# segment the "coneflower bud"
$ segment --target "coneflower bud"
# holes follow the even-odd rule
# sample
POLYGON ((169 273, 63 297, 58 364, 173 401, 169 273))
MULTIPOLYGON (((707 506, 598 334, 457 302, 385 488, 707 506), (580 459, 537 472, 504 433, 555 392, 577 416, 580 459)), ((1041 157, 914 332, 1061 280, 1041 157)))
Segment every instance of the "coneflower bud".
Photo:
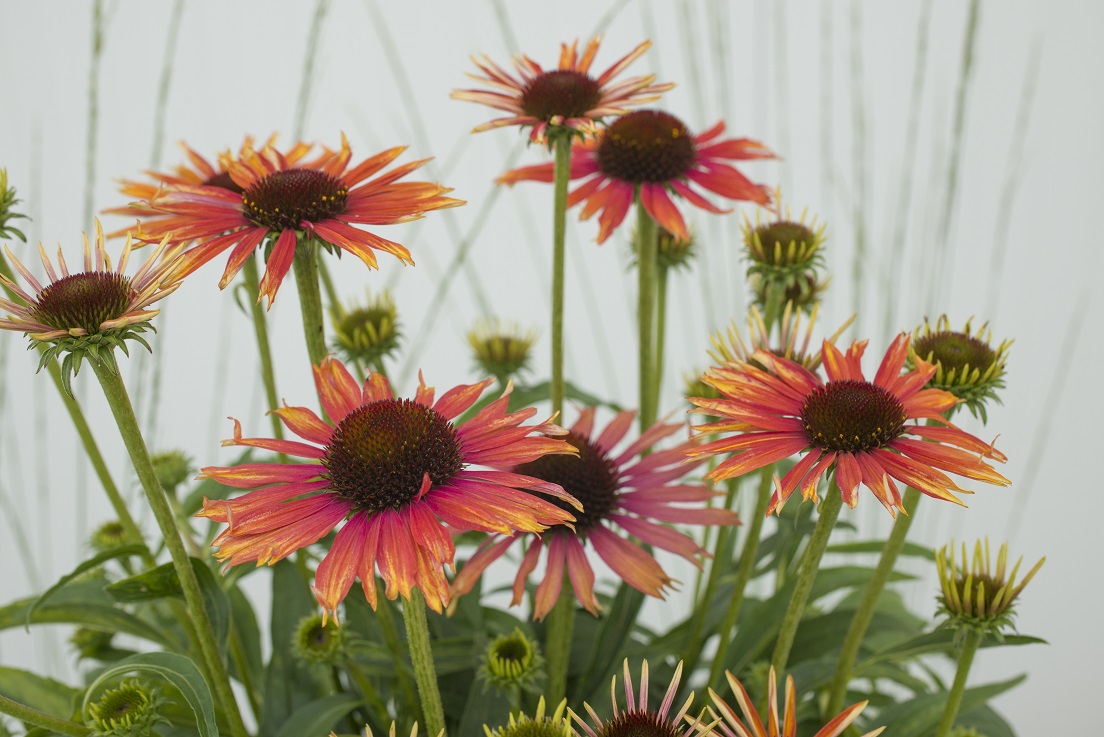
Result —
POLYGON ((156 476, 162 487, 169 493, 173 493, 179 485, 185 482, 194 471, 191 460, 186 454, 178 450, 171 450, 153 454, 150 459, 156 476))
POLYGON ((757 303, 767 314, 768 321, 776 320, 783 305, 790 302, 808 313, 816 303, 828 284, 819 277, 819 270, 824 267, 822 246, 825 240, 825 226, 814 221, 806 222, 806 212, 795 220, 787 207, 785 213, 774 220, 763 222, 758 214, 755 225, 745 218, 743 234, 748 262, 747 275, 757 303))
POLYGON ((528 371, 532 347, 536 339, 535 330, 523 331, 518 325, 497 319, 485 319, 476 323, 468 333, 467 338, 477 365, 481 372, 494 376, 503 383, 528 371))
POLYGON ((355 306, 351 309, 332 313, 331 317, 335 331, 334 347, 346 360, 376 368, 383 359, 391 356, 397 349, 402 337, 395 304, 390 292, 384 291, 374 298, 369 297, 363 306, 355 306))
POLYGON ((89 541, 92 548, 97 552, 102 552, 135 541, 130 539, 126 529, 121 522, 115 520, 104 523, 93 532, 89 541))
POLYGON ((1017 598, 1045 561, 1045 556, 1017 584, 1016 577, 1022 562, 1022 556, 1011 569, 1007 570, 1007 543, 1001 544, 994 569, 991 558, 988 539, 976 542, 972 561, 968 558, 965 542, 961 547, 961 557, 956 557, 953 543, 936 551, 936 563, 942 592, 938 599, 940 611, 948 617, 947 625, 957 629, 971 628, 983 633, 991 633, 1000 638, 1004 629, 1011 626, 1014 613, 1013 606, 1017 598))
POLYGON ((539 653, 537 643, 529 638, 520 629, 516 628, 512 633, 498 637, 489 644, 484 654, 478 675, 479 679, 503 691, 517 690, 530 686, 543 674, 543 660, 539 653))
POLYGON ((165 704, 158 691, 135 680, 123 681, 117 688, 106 690, 99 699, 88 706, 89 719, 86 723, 92 730, 93 734, 104 737, 149 737, 155 725, 168 721, 158 713, 158 709, 165 704))
POLYGON ((0 168, 0 238, 9 238, 16 237, 26 243, 26 237, 20 230, 8 224, 10 220, 21 219, 29 219, 27 215, 15 212, 13 208, 21 202, 16 196, 16 190, 8 185, 7 169, 0 168))
POLYGON ((308 663, 322 665, 336 665, 344 657, 347 637, 345 629, 341 628, 331 619, 324 621, 322 614, 311 614, 300 621, 293 639, 292 645, 295 656, 308 663))
POLYGON ((1006 340, 994 349, 992 345, 992 333, 986 322, 975 331, 971 329, 972 317, 960 331, 952 330, 945 314, 938 318, 934 329, 926 318, 923 326, 914 329, 908 357, 908 368, 915 368, 917 357, 936 366, 936 372, 927 386, 950 392, 960 399, 974 416, 986 421, 986 404, 990 401, 1000 402, 998 391, 1004 388, 1005 363, 1012 340, 1006 340))
POLYGON ((545 714, 545 698, 541 696, 534 716, 530 718, 523 713, 516 717, 511 712, 508 724, 494 729, 484 724, 485 737, 569 737, 572 733, 569 719, 566 715, 566 699, 561 701, 551 716, 545 714))

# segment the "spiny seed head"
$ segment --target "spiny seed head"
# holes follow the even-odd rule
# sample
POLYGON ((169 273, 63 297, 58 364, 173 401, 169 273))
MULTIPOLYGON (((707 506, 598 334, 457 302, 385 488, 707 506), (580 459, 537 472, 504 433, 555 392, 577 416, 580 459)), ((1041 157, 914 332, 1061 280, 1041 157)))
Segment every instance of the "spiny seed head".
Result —
POLYGON ((572 733, 569 718, 565 715, 566 707, 566 698, 561 701, 551 716, 545 714, 545 698, 540 696, 537 709, 532 719, 523 713, 516 717, 511 711, 507 725, 493 729, 484 724, 484 730, 486 737, 569 737, 572 733))
POLYGON ((125 680, 116 688, 106 690, 98 700, 89 704, 88 708, 89 718, 85 725, 91 728, 93 734, 103 737, 149 737, 157 724, 168 721, 157 712, 165 703, 157 690, 135 680, 125 680))
POLYGON ((883 447, 902 433, 907 415, 900 400, 886 389, 870 382, 847 379, 831 381, 814 389, 806 398, 801 413, 802 423, 811 443, 826 449, 842 452, 857 452, 883 447))
POLYGON ((667 113, 653 110, 639 110, 622 116, 613 121, 600 137, 596 153, 600 169, 607 175, 630 183, 665 182, 684 177, 694 164, 696 152, 692 136, 681 120, 667 113))
POLYGON ((124 316, 134 295, 129 277, 113 272, 90 271, 72 274, 46 286, 38 296, 32 310, 34 317, 42 323, 58 330, 82 329, 89 335, 99 333, 103 323, 124 316))
POLYGON ((346 630, 339 627, 333 618, 327 620, 320 614, 312 614, 300 620, 292 642, 293 651, 295 656, 308 663, 322 665, 336 665, 344 655, 347 638, 346 630))
POLYGON ((311 169, 289 169, 274 172, 257 181, 242 194, 243 214, 253 222, 274 231, 300 228, 300 223, 304 221, 315 223, 331 218, 344 212, 349 190, 342 181, 326 173, 311 169))
POLYGON ((580 451, 578 455, 550 454, 515 468, 515 472, 558 484, 583 504, 583 512, 578 511, 558 498, 548 497, 548 501, 572 513, 576 518, 574 524, 576 533, 582 535, 599 523, 616 508, 620 481, 618 469, 608 455, 582 435, 570 432, 564 439, 580 451))
POLYGON ((112 643, 114 632, 85 627, 78 627, 69 638, 69 643, 76 649, 78 659, 84 659, 97 658, 112 649, 112 643))
POLYGON ((542 673, 543 660, 539 654, 537 643, 529 638, 518 627, 512 633, 497 637, 486 649, 478 676, 482 680, 503 691, 531 686, 542 673))
POLYGON ((568 119, 585 117, 588 112, 597 107, 601 99, 601 90, 596 80, 585 73, 573 70, 553 70, 542 73, 528 82, 521 93, 521 108, 525 114, 546 122, 556 118, 568 119))
POLYGON ((910 369, 916 367, 918 358, 936 366, 936 371, 927 386, 950 392, 962 401, 974 416, 987 421, 986 404, 991 401, 1000 402, 999 391, 1004 388, 1005 366, 1012 341, 1007 339, 994 349, 992 342, 992 333, 986 322, 975 331, 971 328, 972 317, 960 331, 952 330, 946 315, 941 315, 933 327, 926 318, 924 324, 913 331, 907 364, 910 369))
POLYGON ((335 348, 349 360, 368 365, 374 365, 397 350, 401 337, 401 331, 397 319, 397 309, 390 292, 384 291, 374 298, 369 297, 365 305, 332 314, 332 319, 335 330, 335 348))
POLYGON ((961 547, 960 555, 956 557, 955 547, 953 543, 936 551, 936 564, 942 592, 937 599, 941 613, 948 617, 946 625, 957 629, 970 628, 982 633, 991 633, 1000 637, 1005 629, 1011 627, 1014 613, 1013 605, 1022 591, 1045 562, 1045 557, 1039 560, 1017 585, 1016 577, 1022 562, 1022 557, 1016 562, 1011 571, 1007 571, 1008 555, 1007 543, 1003 543, 999 549, 995 568, 991 559, 988 539, 976 541, 972 560, 968 557, 965 542, 961 547))
POLYGON ((482 372, 496 377, 503 383, 510 378, 518 376, 528 370, 531 357, 531 350, 536 338, 535 330, 524 331, 516 324, 497 319, 486 319, 476 323, 467 335, 468 341, 477 365, 482 372))
POLYGON ((359 407, 344 418, 335 430, 322 460, 332 491, 362 509, 377 511, 388 508, 401 509, 416 499, 427 473, 433 486, 445 483, 464 467, 459 438, 452 424, 431 408, 408 399, 384 399, 359 407))

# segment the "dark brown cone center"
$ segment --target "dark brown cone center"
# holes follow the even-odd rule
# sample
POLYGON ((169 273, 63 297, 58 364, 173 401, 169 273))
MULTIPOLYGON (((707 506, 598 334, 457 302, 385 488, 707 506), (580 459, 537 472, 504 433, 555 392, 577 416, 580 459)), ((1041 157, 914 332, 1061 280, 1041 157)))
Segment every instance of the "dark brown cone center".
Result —
POLYGON ((128 277, 112 272, 82 272, 65 277, 47 286, 39 295, 32 309, 35 318, 44 324, 59 330, 82 328, 89 334, 98 333, 103 322, 125 316, 133 294, 128 277))
POLYGON ((601 90, 596 81, 584 73, 572 70, 556 70, 540 74, 525 85, 521 93, 521 108, 525 114, 546 122, 555 117, 574 118, 583 117, 601 101, 601 90))
POLYGON ((596 732, 597 737, 678 737, 680 733, 678 726, 652 712, 633 709, 621 713, 602 724, 596 732))
POLYGON ((608 126, 598 143, 597 157, 600 168, 607 175, 632 183, 665 182, 683 177, 695 162, 695 147, 692 137, 685 125, 677 118, 667 113, 651 110, 640 110, 621 116, 608 126))
POLYGON ((432 408, 407 399, 386 399, 362 406, 345 417, 337 427, 322 459, 332 492, 356 505, 358 509, 378 510, 403 508, 415 499, 427 472, 433 485, 444 484, 464 467, 461 444, 453 425, 432 408))
POLYGON ((560 485, 563 489, 581 502, 583 506, 582 513, 558 498, 548 497, 549 501, 572 514, 576 519, 574 525, 577 532, 582 533, 596 525, 615 509, 620 480, 617 467, 609 457, 586 438, 575 433, 569 433, 565 440, 578 449, 580 455, 551 454, 517 467, 515 472, 560 485))
POLYGON ((952 370, 960 371, 968 366, 972 369, 977 369, 983 373, 991 367, 996 359, 996 354, 989 345, 979 339, 957 331, 942 331, 919 337, 912 346, 917 355, 932 363, 939 363, 945 372, 952 370))
POLYGON ((271 230, 300 229, 300 223, 305 221, 315 223, 331 218, 344 212, 349 190, 342 181, 323 172, 311 169, 290 169, 272 173, 257 181, 242 194, 243 214, 252 221, 271 230))
POLYGON ((840 380, 829 382, 813 390, 806 399, 802 409, 801 418, 805 430, 812 444, 834 451, 855 452, 882 447, 901 434, 907 415, 900 400, 883 388, 870 382, 854 380, 840 380))

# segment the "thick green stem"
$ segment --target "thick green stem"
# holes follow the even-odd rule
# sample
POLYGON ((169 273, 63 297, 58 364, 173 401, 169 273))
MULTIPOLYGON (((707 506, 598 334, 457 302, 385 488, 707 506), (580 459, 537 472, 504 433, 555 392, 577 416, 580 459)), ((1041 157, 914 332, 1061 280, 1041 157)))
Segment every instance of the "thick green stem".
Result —
POLYGON ((642 432, 653 425, 657 418, 656 389, 655 318, 658 276, 657 259, 657 225, 644 206, 638 192, 636 198, 638 224, 637 228, 638 280, 638 308, 639 352, 638 356, 640 391, 639 423, 642 432))
MULTIPOLYGON (((251 313, 261 366, 267 407, 270 410, 279 408, 279 402, 274 373, 274 368, 267 328, 265 312, 259 300, 259 271, 255 256, 251 256, 245 260, 243 271, 251 306, 251 313)), ((283 439, 283 425, 276 414, 270 415, 275 438, 283 439)))
POLYGON ((825 713, 833 715, 837 714, 843 709, 847 689, 859 650, 881 594, 893 571, 897 560, 903 548, 921 492, 910 487, 906 489, 903 500, 905 513, 898 515, 891 532, 884 546, 875 571, 867 583, 842 645, 825 713))
POLYGON ((946 737, 953 726, 960 707, 972 662, 982 640, 982 634, 975 629, 971 628, 966 631, 958 661, 955 679, 948 696, 942 719, 935 737, 946 737))
POLYGON ((406 628, 408 645, 428 734, 436 736, 443 732, 445 725, 444 713, 437 682, 430 642, 424 597, 420 591, 415 588, 403 608, 403 615, 406 628))
POLYGON ((708 683, 719 690, 724 669, 724 659, 730 645, 736 626, 748 583, 754 570, 758 549, 771 495, 773 466, 764 468, 760 479, 756 506, 742 551, 733 595, 719 630, 718 646, 711 669, 708 683))
POLYGON ((549 703, 558 704, 566 694, 566 684, 573 632, 575 609, 575 599, 573 590, 565 575, 559 598, 549 614, 545 650, 548 679, 548 691, 549 703))
POLYGON ((665 267, 657 267, 656 334, 654 380, 653 405, 658 413, 659 402, 665 362, 665 340, 667 292, 669 269, 665 267))
POLYGON ((89 360, 103 390, 137 475, 170 554, 183 591, 188 613, 196 631, 198 643, 216 698, 220 702, 235 737, 246 737, 246 732, 203 600, 196 575, 182 540, 168 499, 157 478, 126 388, 114 361, 89 360))
POLYGON ((564 356, 563 345, 566 217, 568 184, 570 177, 572 136, 561 133, 555 136, 554 151, 553 255, 551 325, 551 352, 552 356, 551 379, 551 403, 553 413, 561 413, 563 408, 564 388, 564 356))
POLYGON ((20 721, 43 728, 51 732, 72 737, 86 737, 91 734, 91 729, 81 724, 58 718, 0 695, 0 713, 6 714, 20 721))
POLYGON ((816 526, 804 553, 794 592, 784 617, 771 661, 776 671, 780 674, 784 673, 797 630, 813 587, 827 543, 842 506, 842 497, 836 484, 832 482, 829 486, 824 500, 821 504, 816 526))
POLYGON ((304 332, 310 363, 315 366, 320 365, 328 352, 325 341, 324 319, 319 281, 317 258, 317 244, 312 240, 304 237, 297 245, 293 262, 295 276, 300 302, 304 332))

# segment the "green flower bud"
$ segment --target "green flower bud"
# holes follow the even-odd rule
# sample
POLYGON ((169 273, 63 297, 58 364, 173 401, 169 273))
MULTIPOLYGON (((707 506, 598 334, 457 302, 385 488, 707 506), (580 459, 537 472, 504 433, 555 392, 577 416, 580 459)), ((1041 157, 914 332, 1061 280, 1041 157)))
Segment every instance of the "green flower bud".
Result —
POLYGON ((974 416, 986 421, 986 404, 990 401, 1000 402, 998 391, 1004 388, 1005 363, 1012 340, 1006 340, 994 349, 992 345, 992 331, 988 329, 988 323, 981 325, 976 332, 971 329, 972 317, 959 332, 952 330, 945 314, 937 320, 934 330, 928 321, 914 330, 909 350, 908 367, 914 369, 918 358, 936 366, 936 372, 927 386, 950 392, 960 399, 974 416))
POLYGON ((303 618, 299 623, 293 641, 293 653, 300 659, 308 663, 324 665, 334 665, 344 658, 347 639, 346 631, 338 626, 334 620, 327 620, 320 614, 314 614, 303 618))
POLYGON ((503 383, 527 371, 531 355, 531 349, 536 339, 536 331, 523 332, 519 326, 496 319, 488 319, 477 322, 467 335, 477 365, 482 372, 496 377, 503 383))
POLYGON ((177 450, 170 450, 151 455, 151 460, 155 474, 162 487, 167 491, 171 493, 175 491, 176 487, 188 480, 194 469, 190 458, 181 451, 177 450))
POLYGON ((511 713, 508 724, 493 730, 488 726, 484 724, 485 737, 570 737, 572 733, 569 720, 565 713, 566 709, 566 699, 562 700, 551 716, 545 716, 545 699, 541 695, 534 718, 530 718, 523 713, 516 717, 511 713))
POLYGON ((146 737, 151 734, 154 726, 167 721, 158 713, 158 709, 165 703, 156 689, 150 688, 136 680, 126 680, 116 688, 105 691, 99 700, 88 705, 89 718, 85 724, 92 729, 93 734, 104 737, 146 737))
POLYGON ((965 542, 961 547, 961 556, 956 559, 954 543, 936 551, 936 563, 942 592, 938 599, 940 612, 948 617, 946 624, 956 629, 969 628, 1001 637, 1004 629, 1011 627, 1014 613, 1013 605, 1017 598, 1045 561, 1044 556, 1017 585, 1016 577, 1022 562, 1022 556, 1009 572, 1007 568, 1007 543, 1002 544, 998 552, 996 568, 992 566, 988 539, 976 542, 972 561, 968 558, 965 542))
POLYGON ((503 691, 531 686, 538 677, 543 675, 543 660, 540 656, 537 643, 528 638, 520 629, 516 629, 510 634, 497 637, 486 649, 478 675, 479 679, 503 691))
POLYGON ((335 330, 335 350, 347 360, 370 366, 374 366, 397 350, 401 337, 401 332, 397 317, 397 310, 394 300, 387 290, 373 298, 369 296, 364 306, 355 306, 348 310, 332 313, 331 317, 335 330))

